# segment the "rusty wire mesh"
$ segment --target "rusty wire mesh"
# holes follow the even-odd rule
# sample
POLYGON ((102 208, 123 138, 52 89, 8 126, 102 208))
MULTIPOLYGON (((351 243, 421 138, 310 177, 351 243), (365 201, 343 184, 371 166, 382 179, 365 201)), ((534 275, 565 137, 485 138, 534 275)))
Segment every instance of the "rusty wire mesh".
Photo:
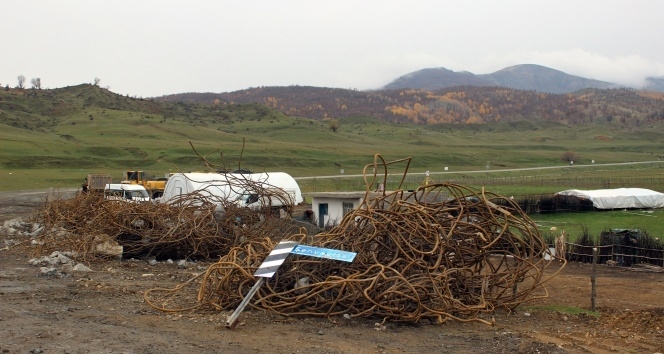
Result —
MULTIPOLYGON (((353 317, 377 317, 393 321, 416 322, 424 318, 439 322, 449 320, 491 322, 479 316, 501 307, 511 309, 528 300, 545 296, 543 271, 550 261, 545 261, 543 255, 547 248, 535 224, 510 200, 494 194, 475 191, 459 185, 443 183, 426 184, 407 194, 399 188, 391 192, 370 190, 377 180, 386 180, 389 166, 398 163, 405 163, 407 172, 410 158, 387 163, 377 154, 373 164, 367 165, 364 172, 367 189, 363 204, 345 216, 335 228, 311 237, 304 233, 284 234, 284 238, 315 246, 355 252, 358 256, 350 263, 290 254, 272 278, 261 287, 252 306, 288 316, 296 315, 333 316, 344 314, 353 317), (372 175, 366 172, 373 167, 372 175)), ((174 289, 150 289, 143 296, 149 305, 162 311, 175 311, 207 306, 217 309, 234 309, 257 280, 252 274, 278 242, 279 237, 253 238, 233 247, 203 274, 174 289), (192 305, 190 296, 181 295, 193 286, 198 287, 196 303, 192 305)))

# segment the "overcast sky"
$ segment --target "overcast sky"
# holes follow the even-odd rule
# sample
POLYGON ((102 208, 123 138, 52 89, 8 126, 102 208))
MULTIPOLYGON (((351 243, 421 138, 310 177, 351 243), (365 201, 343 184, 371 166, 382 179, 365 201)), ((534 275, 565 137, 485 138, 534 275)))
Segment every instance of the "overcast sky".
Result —
POLYGON ((44 89, 92 82, 97 76, 101 86, 123 95, 147 97, 186 92, 225 92, 260 86, 302 85, 366 90, 380 88, 400 76, 424 68, 443 67, 451 70, 487 74, 515 64, 540 64, 575 75, 634 86, 642 84, 645 76, 664 76, 664 0, 468 0, 464 1, 422 0, 326 0, 231 0, 179 0, 106 0, 0 0, 0 85, 16 86, 19 74, 25 76, 29 85, 31 78, 40 78, 44 89))

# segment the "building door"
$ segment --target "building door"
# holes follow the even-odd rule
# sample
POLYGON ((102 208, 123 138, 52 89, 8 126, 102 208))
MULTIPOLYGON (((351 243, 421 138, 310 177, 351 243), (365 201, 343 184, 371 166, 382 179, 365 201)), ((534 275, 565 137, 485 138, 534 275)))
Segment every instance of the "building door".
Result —
POLYGON ((324 217, 328 215, 328 204, 326 203, 321 203, 320 205, 319 203, 318 221, 319 225, 317 225, 321 228, 325 228, 325 221, 326 217, 324 217))

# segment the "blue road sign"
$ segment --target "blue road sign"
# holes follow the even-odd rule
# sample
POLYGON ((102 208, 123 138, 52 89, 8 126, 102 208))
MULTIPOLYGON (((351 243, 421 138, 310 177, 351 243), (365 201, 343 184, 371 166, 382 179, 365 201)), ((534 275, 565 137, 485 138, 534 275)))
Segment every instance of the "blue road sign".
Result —
POLYGON ((295 254, 329 259, 343 261, 348 262, 352 262, 356 255, 356 252, 351 252, 332 249, 324 248, 302 245, 298 245, 292 249, 289 253, 295 254))

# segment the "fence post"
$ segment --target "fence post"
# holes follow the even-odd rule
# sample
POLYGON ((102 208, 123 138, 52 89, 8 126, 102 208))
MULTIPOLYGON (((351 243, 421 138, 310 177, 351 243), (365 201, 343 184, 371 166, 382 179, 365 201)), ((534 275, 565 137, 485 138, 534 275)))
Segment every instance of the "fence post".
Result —
POLYGON ((591 280, 591 311, 595 312, 596 304, 596 271, 598 248, 595 247, 592 249, 593 253, 593 261, 591 280))

